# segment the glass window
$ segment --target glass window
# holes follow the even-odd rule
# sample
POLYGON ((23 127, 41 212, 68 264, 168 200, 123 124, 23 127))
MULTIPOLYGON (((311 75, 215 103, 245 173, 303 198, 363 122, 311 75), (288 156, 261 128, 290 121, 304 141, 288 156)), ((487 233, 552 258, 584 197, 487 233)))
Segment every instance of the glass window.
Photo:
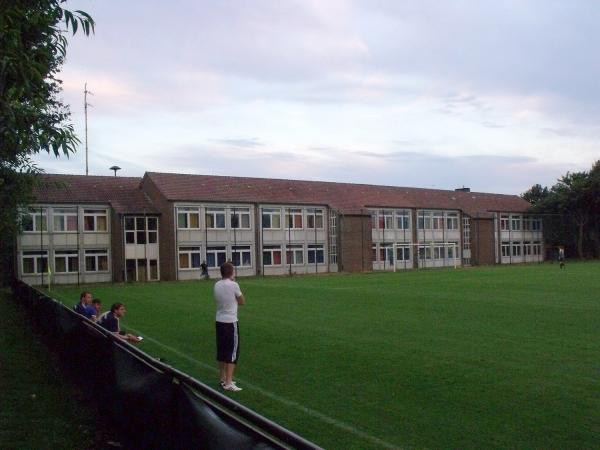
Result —
POLYGON ((39 274, 47 272, 47 251, 24 251, 22 254, 22 268, 23 274, 39 274))
POLYGON ((285 220, 285 224, 286 228, 297 229, 303 229, 303 221, 302 210, 297 208, 286 209, 285 220))
POLYGON ((53 227, 55 232, 77 232, 77 209, 73 208, 55 208, 53 211, 53 227))
POLYGON ((263 248, 263 264, 266 266, 281 265, 282 261, 282 251, 280 246, 266 245, 263 248))
POLYGON ((397 261, 406 261, 410 260, 410 247, 406 246, 402 246, 404 247, 396 247, 396 257, 397 261))
POLYGON ((39 208, 37 209, 31 209, 22 213, 21 216, 21 220, 22 228, 24 232, 47 232, 47 208, 39 208))
POLYGON ((446 219, 446 226, 448 230, 456 230, 459 228, 458 215, 457 213, 448 213, 446 219))
POLYGON ((78 250, 67 250, 65 251, 55 251, 54 265, 56 273, 67 273, 78 272, 78 250))
POLYGON ((510 243, 508 242, 502 242, 501 245, 501 253, 503 257, 509 257, 510 255, 510 243))
POLYGON ((199 269, 201 262, 201 248, 198 246, 194 247, 180 247, 178 251, 179 263, 179 269, 185 270, 188 269, 199 269))
POLYGON ((92 250, 85 250, 85 272, 104 272, 108 271, 108 250, 104 249, 96 249, 92 250))
POLYGON ((303 245, 286 245, 286 264, 299 265, 304 264, 304 250, 303 245))
POLYGON ((226 248, 223 246, 217 246, 213 247, 207 247, 207 263, 208 267, 219 267, 226 262, 226 248))
POLYGON ((207 208, 205 216, 206 216, 206 229, 225 229, 225 208, 207 208))
POLYGON ((307 250, 307 260, 309 264, 323 264, 325 260, 324 257, 324 246, 321 244, 309 244, 307 250))
POLYGON ((514 231, 520 231, 521 229, 521 216, 512 216, 511 221, 511 229, 514 231))
POLYGON ((200 215, 199 208, 195 207, 178 207, 177 210, 177 223, 178 229, 200 229, 200 215))
POLYGON ((242 246, 232 246, 232 262, 234 266, 241 267, 251 267, 251 251, 249 245, 242 246))
POLYGON ((512 256, 521 256, 521 243, 519 242, 513 242, 512 245, 512 256))
POLYGON ((321 230, 323 227, 323 210, 321 209, 308 208, 306 212, 306 218, 307 228, 312 229, 316 228, 321 230))
POLYGON ((406 210, 398 210, 400 211, 396 211, 396 228, 402 230, 406 230, 410 229, 410 212, 406 210))
POLYGON ((281 210, 278 208, 262 208, 262 227, 265 229, 281 229, 281 210))
POLYGON ((443 213, 441 212, 433 212, 432 221, 432 225, 433 229, 438 229, 440 230, 444 228, 444 222, 443 213))
POLYGON ((247 208, 236 208, 231 210, 230 215, 230 225, 232 229, 250 229, 250 210, 247 208))
POLYGON ((500 229, 503 231, 508 231, 509 229, 509 216, 507 215, 501 215, 500 220, 500 229))
POLYGON ((84 212, 84 231, 89 232, 103 232, 107 231, 107 210, 99 210, 85 209, 84 212))

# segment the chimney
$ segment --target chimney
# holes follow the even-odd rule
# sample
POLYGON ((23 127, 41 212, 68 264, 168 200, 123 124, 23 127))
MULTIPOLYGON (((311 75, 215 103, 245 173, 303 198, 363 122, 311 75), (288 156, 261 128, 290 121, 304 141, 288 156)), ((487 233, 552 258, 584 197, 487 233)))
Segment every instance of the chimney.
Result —
POLYGON ((470 192, 470 188, 462 186, 464 187, 460 188, 456 188, 455 191, 460 192, 470 192))

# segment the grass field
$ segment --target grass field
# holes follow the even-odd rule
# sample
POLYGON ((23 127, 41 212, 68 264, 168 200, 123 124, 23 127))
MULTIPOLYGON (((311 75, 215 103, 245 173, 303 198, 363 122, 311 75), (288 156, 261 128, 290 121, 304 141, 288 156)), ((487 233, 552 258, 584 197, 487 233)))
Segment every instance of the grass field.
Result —
MULTIPOLYGON (((243 391, 232 395, 242 403, 328 449, 435 448, 597 448, 600 437, 600 263, 570 263, 564 271, 555 264, 370 274, 238 279, 248 303, 240 310, 241 356, 236 378, 243 391)), ((123 324, 148 338, 139 347, 216 388, 218 382, 214 359, 214 305, 211 282, 154 283, 88 286, 107 308, 113 301, 123 301, 129 310, 123 324)), ((51 294, 69 305, 74 304, 82 287, 54 288, 51 294)))

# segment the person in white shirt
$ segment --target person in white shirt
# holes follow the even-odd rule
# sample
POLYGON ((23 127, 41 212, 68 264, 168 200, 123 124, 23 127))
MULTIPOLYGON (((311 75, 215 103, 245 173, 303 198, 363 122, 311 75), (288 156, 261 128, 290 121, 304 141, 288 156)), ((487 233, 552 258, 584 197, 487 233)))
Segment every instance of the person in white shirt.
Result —
POLYGON ((239 356, 239 329, 237 312, 239 305, 245 305, 245 300, 237 282, 234 281, 234 267, 232 263, 226 262, 220 268, 222 279, 215 284, 214 289, 214 296, 216 304, 216 330, 217 352, 217 360, 219 364, 220 382, 220 386, 225 390, 235 392, 243 390, 233 381, 233 375, 239 356))

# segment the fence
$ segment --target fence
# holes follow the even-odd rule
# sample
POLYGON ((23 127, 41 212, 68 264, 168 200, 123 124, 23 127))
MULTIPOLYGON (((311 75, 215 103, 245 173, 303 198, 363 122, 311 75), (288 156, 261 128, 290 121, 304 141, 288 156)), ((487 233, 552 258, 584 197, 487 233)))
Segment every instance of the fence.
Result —
POLYGON ((206 385, 148 355, 34 288, 20 281, 14 281, 13 295, 28 309, 34 320, 51 342, 55 343, 62 360, 76 371, 78 378, 84 380, 86 390, 92 389, 101 409, 108 414, 120 428, 132 448, 159 449, 237 449, 242 450, 293 449, 318 449, 319 447, 225 396, 206 385))

